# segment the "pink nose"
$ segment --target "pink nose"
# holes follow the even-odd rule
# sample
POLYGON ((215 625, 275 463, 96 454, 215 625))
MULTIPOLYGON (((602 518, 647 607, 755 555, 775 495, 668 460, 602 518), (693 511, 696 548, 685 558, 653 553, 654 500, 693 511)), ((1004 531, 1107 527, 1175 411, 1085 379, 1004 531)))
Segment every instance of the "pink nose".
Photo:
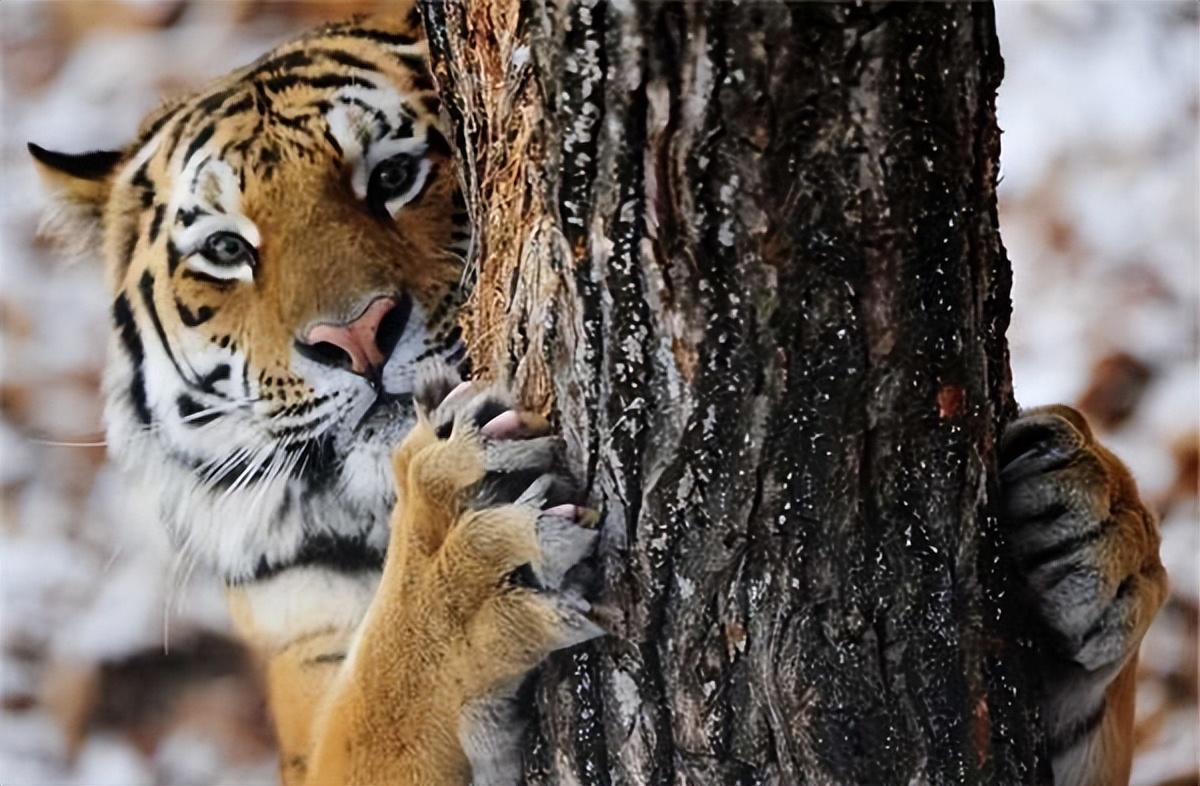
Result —
POLYGON ((397 304, 392 297, 381 297, 372 302, 361 315, 345 325, 319 324, 311 328, 303 340, 310 352, 305 354, 319 354, 328 364, 344 366, 348 357, 350 370, 357 374, 368 375, 383 365, 386 359, 378 341, 381 323, 397 304))

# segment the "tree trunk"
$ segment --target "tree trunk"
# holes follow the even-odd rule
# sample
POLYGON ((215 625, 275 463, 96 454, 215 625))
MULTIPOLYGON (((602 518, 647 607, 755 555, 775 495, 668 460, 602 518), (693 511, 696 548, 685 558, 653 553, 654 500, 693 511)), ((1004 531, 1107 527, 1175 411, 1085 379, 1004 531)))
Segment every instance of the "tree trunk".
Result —
POLYGON ((514 376, 529 405, 557 413, 573 466, 602 514, 602 605, 611 636, 555 658, 545 669, 526 758, 530 784, 954 783, 1027 781, 1045 776, 1026 662, 1030 651, 1015 627, 1011 576, 995 549, 995 437, 1013 407, 1004 333, 1009 317, 1009 270, 996 225, 995 190, 999 140, 992 100, 1002 72, 990 7, 982 4, 644 3, 529 0, 424 0, 423 13, 478 235, 465 328, 477 373, 514 376))

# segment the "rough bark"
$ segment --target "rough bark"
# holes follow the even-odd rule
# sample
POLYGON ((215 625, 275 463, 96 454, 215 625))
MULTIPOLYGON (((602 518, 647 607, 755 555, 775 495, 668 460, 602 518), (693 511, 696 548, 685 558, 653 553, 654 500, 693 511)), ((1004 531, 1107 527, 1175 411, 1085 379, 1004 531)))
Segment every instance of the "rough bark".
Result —
POLYGON ((952 783, 1027 781, 1044 774, 1008 578, 994 549, 995 435, 1013 408, 1004 334, 1009 316, 1009 269, 996 224, 995 191, 999 138, 992 102, 1002 71, 990 6, 978 4, 667 3, 427 0, 423 7, 438 79, 462 161, 466 198, 479 230, 466 332, 480 374, 514 375, 529 404, 555 412, 593 505, 602 510, 603 608, 613 635, 555 659, 544 671, 527 756, 527 781, 535 784, 952 783))

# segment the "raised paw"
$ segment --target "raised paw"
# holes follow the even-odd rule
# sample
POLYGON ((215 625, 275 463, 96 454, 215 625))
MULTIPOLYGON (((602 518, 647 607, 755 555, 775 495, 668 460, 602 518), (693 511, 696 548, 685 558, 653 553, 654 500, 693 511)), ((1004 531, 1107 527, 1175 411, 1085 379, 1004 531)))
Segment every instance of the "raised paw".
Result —
POLYGON ((589 610, 580 585, 572 581, 575 569, 595 547, 594 515, 575 504, 579 491, 563 470, 562 445, 544 418, 515 408, 507 391, 483 383, 458 381, 436 371, 418 374, 419 423, 394 457, 400 501, 393 519, 393 542, 404 548, 409 600, 420 606, 430 625, 455 632, 447 654, 463 671, 456 678, 467 701, 513 686, 550 652, 600 635, 601 631, 586 615, 589 610))
POLYGON ((1055 654, 1089 672, 1114 673, 1135 650, 1165 595, 1165 575, 1158 556, 1159 539, 1156 520, 1140 500, 1132 475, 1116 457, 1097 442, 1083 416, 1069 407, 1056 406, 1026 411, 1005 431, 1001 445, 1002 512, 1009 546, 1055 654))

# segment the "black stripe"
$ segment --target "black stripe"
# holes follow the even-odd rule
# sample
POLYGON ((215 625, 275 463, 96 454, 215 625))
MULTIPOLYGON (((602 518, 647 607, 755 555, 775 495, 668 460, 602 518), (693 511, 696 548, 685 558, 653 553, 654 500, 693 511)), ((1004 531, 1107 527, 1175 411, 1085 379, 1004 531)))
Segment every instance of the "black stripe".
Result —
POLYGON ((258 156, 251 162, 251 166, 256 173, 264 180, 268 180, 272 179, 275 169, 275 165, 280 161, 280 154, 274 148, 263 146, 259 146, 256 151, 258 156))
POLYGON ((187 149, 183 160, 186 164, 196 152, 206 144, 210 140, 214 133, 216 125, 211 123, 202 129, 191 142, 187 149))
POLYGON ((399 119, 399 124, 392 130, 390 122, 385 122, 380 124, 380 128, 377 134, 377 139, 382 139, 386 135, 395 140, 407 139, 413 137, 413 119, 405 115, 401 115, 399 119))
POLYGON ((231 287, 235 284, 234 280, 219 278, 200 271, 197 271, 190 268, 186 268, 181 275, 182 277, 194 280, 223 289, 227 289, 231 287))
POLYGON ((182 253, 173 240, 168 239, 167 244, 168 271, 169 275, 173 276, 182 258, 182 253))
POLYGON ((1048 741, 1050 751, 1052 755, 1056 756, 1069 750, 1095 732, 1103 721, 1106 709, 1106 700, 1102 698, 1095 709, 1086 716, 1068 725, 1048 741))
POLYGON ((167 239, 167 274, 171 276, 175 276, 175 269, 179 268, 179 264, 184 257, 184 252, 180 251, 178 246, 175 245, 175 241, 167 239))
POLYGON ((193 428, 197 428, 212 422, 220 417, 220 413, 214 412, 206 412, 207 408, 189 395, 185 393, 179 395, 176 402, 177 408, 184 425, 193 428))
MULTIPOLYGON (((331 451, 328 455, 322 455, 327 446, 315 447, 308 441, 288 443, 282 449, 290 453, 301 451, 308 451, 312 454, 318 456, 322 461, 333 462, 335 457, 331 451)), ((272 430, 272 436, 276 439, 283 439, 298 434, 310 432, 313 427, 309 422, 296 425, 288 426, 272 430)), ((331 397, 327 395, 312 400, 307 408, 311 409, 328 401, 331 397)), ((278 384, 284 384, 281 379, 278 384)))
POLYGON ((120 246, 119 259, 121 260, 123 269, 127 269, 132 264, 132 260, 137 247, 139 236, 137 230, 136 225, 131 223, 127 225, 127 230, 123 233, 120 246))
POLYGON ((152 123, 139 137, 137 141, 139 148, 156 135, 175 115, 178 110, 178 106, 166 112, 152 123))
POLYGON ((253 581, 262 581, 270 578, 289 568, 304 566, 320 566, 347 573, 382 569, 385 552, 367 544, 366 535, 347 536, 325 533, 317 533, 307 537, 297 554, 288 560, 276 563, 268 562, 265 556, 261 558, 253 576, 253 581))
POLYGON ((153 295, 154 278, 150 272, 146 270, 139 281, 139 291, 145 308, 150 317, 163 350, 181 378, 189 384, 193 384, 192 380, 183 370, 177 361, 170 347, 166 333, 154 303, 153 295))
POLYGON ((440 101, 436 94, 431 93, 420 96, 419 101, 426 112, 432 115, 437 116, 440 110, 440 101))
POLYGON ((1084 532, 1064 539, 1032 553, 1020 559, 1019 566, 1022 573, 1026 575, 1053 562, 1069 555, 1097 541, 1102 537, 1104 532, 1102 527, 1094 527, 1084 532))
POLYGON ((215 315, 215 311, 211 307, 205 306, 201 306, 194 312, 177 297, 175 297, 175 304, 181 320, 185 326, 192 328, 196 327, 208 321, 215 315))
MULTIPOLYGON (((374 30, 355 29, 351 30, 339 31, 341 35, 373 41, 394 47, 405 48, 411 47, 418 42, 414 37, 374 30)), ((424 73, 426 61, 426 57, 423 52, 401 51, 392 50, 387 53, 403 65, 424 73)))
POLYGON ((144 360, 144 348, 140 338, 128 299, 125 295, 121 293, 114 302, 112 311, 114 324, 118 331, 124 347, 134 367, 140 367, 144 360))
POLYGON ((239 92, 239 87, 234 87, 214 93, 199 100, 195 108, 204 114, 211 114, 218 110, 227 99, 239 92))
POLYGON ((304 83, 312 87, 320 89, 331 89, 354 86, 375 89, 376 85, 369 80, 359 76, 334 74, 328 74, 304 79, 304 83))
POLYGON ((387 116, 382 111, 359 98, 355 96, 338 96, 337 99, 340 104, 356 106, 371 114, 376 123, 382 124, 387 123, 387 116))
POLYGON ((129 390, 131 402, 137 419, 145 426, 150 425, 152 418, 148 405, 145 387, 143 366, 144 360, 144 348, 132 312, 128 298, 123 293, 114 300, 112 310, 112 318, 133 369, 133 376, 129 390))
MULTIPOLYGON (((236 149, 239 147, 241 140, 236 137, 233 137, 226 141, 219 151, 216 157, 219 160, 227 160, 230 150, 236 149)), ((244 184, 242 184, 242 190, 244 190, 244 184)))
POLYGON ((242 81, 249 81, 270 72, 283 71, 310 65, 314 62, 309 51, 298 49, 273 57, 268 54, 267 59, 260 62, 250 71, 242 76, 242 81))
POLYGON ((302 456, 293 471, 294 476, 302 480, 308 493, 315 492, 329 487, 340 474, 341 460, 330 439, 319 437, 286 446, 286 451, 298 453, 302 456))
POLYGON ((165 213, 166 205, 161 203, 155 206, 152 220, 149 228, 148 237, 150 243, 153 244, 157 239, 165 213))
POLYGON ((419 42, 415 36, 360 28, 349 28, 343 30, 331 31, 332 34, 363 39, 400 47, 412 46, 419 42))
POLYGON ((208 164, 212 160, 212 156, 206 155, 203 158, 195 168, 190 185, 190 189, 194 192, 197 188, 200 179, 203 175, 208 164))
POLYGON ((313 54, 325 57, 343 66, 361 70, 377 72, 378 70, 376 65, 347 52, 339 50, 319 49, 321 50, 314 50, 313 54))
POLYGON ((335 152, 338 157, 344 158, 344 152, 340 144, 327 125, 323 128, 323 134, 326 141, 335 152))
POLYGON ((425 60, 423 56, 413 55, 398 55, 397 58, 403 64, 413 69, 412 80, 412 87, 421 91, 433 91, 436 87, 435 83, 425 67, 425 60))
POLYGON ((357 76, 334 74, 329 74, 318 76, 304 76, 296 74, 285 74, 267 79, 262 83, 265 88, 277 93, 295 86, 305 86, 317 89, 334 89, 355 86, 375 89, 374 83, 357 76))
POLYGON ((1021 529, 1035 527, 1039 530, 1049 526, 1063 516, 1068 514, 1070 510, 1066 504, 1059 499, 1049 503, 1041 510, 1032 514, 1015 517, 1014 523, 1021 529))
POLYGON ((231 371, 229 365, 225 363, 220 363, 212 371, 202 377, 199 381, 198 387, 207 393, 215 394, 215 384, 220 381, 229 380, 231 371))
POLYGON ((303 114, 294 116, 277 113, 273 115, 273 121, 279 125, 292 129, 299 130, 304 130, 313 121, 313 116, 303 114))
POLYGON ((180 120, 173 127, 170 134, 167 139, 167 144, 163 146, 169 155, 177 148, 189 122, 192 118, 190 114, 186 115, 181 115, 180 120))
POLYGON ((148 208, 153 204, 155 192, 154 187, 148 176, 149 159, 147 159, 135 172, 131 179, 131 185, 140 190, 140 200, 142 208, 148 208))
POLYGON ((251 96, 246 96, 225 107, 223 114, 224 117, 230 117, 253 108, 255 102, 251 96))
POLYGON ((175 218, 176 223, 189 228, 200 217, 210 215, 210 212, 199 206, 195 206, 190 208, 178 210, 175 218))

